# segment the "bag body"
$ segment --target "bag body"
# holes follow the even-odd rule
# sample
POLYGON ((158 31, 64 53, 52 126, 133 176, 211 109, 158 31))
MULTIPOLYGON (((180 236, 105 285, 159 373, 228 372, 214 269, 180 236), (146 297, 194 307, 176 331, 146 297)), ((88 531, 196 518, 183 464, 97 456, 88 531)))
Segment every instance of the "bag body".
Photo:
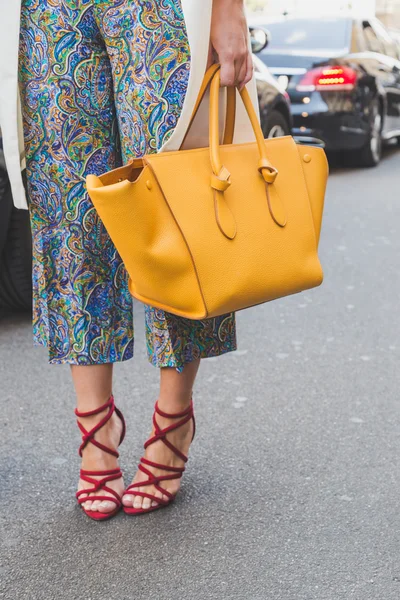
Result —
MULTIPOLYGON (((291 136, 264 140, 257 118, 246 90, 241 95, 256 135, 256 143, 219 145, 219 68, 214 66, 207 76, 202 94, 211 79, 210 104, 210 147, 145 156, 100 177, 89 175, 87 179, 88 192, 128 271, 131 294, 140 301, 180 316, 196 320, 218 316, 315 287, 321 284, 324 275, 317 254, 328 170, 325 154, 321 148, 297 146, 291 136)), ((227 124, 224 138, 225 142, 233 137, 236 92, 228 94, 227 124)))

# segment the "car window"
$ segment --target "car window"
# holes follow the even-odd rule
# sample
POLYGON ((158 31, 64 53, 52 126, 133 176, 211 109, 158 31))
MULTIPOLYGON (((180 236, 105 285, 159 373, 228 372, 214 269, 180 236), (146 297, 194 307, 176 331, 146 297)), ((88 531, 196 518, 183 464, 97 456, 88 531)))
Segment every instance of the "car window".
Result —
POLYGON ((265 24, 271 35, 271 39, 265 52, 287 52, 293 50, 322 50, 326 51, 333 50, 348 50, 350 46, 351 32, 351 20, 342 18, 322 19, 317 21, 313 19, 300 19, 290 19, 270 22, 265 24))
POLYGON ((384 26, 378 19, 373 19, 372 23, 374 30, 378 38, 384 46, 384 53, 394 58, 398 58, 398 54, 396 46, 393 40, 387 31, 384 26))
POLYGON ((366 42, 366 46, 369 51, 379 53, 384 53, 384 45, 377 35, 374 29, 369 21, 363 21, 362 25, 364 37, 366 42))

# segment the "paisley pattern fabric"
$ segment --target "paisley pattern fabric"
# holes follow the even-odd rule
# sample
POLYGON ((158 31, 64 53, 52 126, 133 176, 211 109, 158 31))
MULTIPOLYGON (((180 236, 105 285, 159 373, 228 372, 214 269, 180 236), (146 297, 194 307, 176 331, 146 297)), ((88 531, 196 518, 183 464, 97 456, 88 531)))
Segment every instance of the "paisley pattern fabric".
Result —
MULTIPOLYGON (((100 174, 121 165, 131 157, 157 151, 172 133, 179 117, 186 91, 190 65, 190 53, 180 1, 174 0, 22 0, 22 13, 20 47, 20 85, 23 113, 34 259, 33 268, 33 325, 35 341, 48 347, 50 362, 88 365, 114 362, 131 358, 133 351, 132 300, 128 292, 126 270, 85 192, 84 179, 88 173, 100 174)), ((234 315, 201 322, 188 321, 146 306, 146 329, 149 357, 153 365, 174 367, 181 371, 184 364, 198 357, 214 356, 236 349, 234 315)))

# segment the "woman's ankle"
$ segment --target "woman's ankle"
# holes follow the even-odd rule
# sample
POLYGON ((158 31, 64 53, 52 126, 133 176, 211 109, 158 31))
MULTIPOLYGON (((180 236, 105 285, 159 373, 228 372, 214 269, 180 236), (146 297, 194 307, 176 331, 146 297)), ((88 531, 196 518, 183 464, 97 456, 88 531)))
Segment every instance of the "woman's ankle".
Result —
MULTIPOLYGON (((116 452, 119 445, 123 426, 121 420, 115 412, 111 417, 94 435, 94 440, 108 448, 116 452)), ((104 463, 110 464, 110 468, 114 468, 117 463, 116 457, 99 448, 94 444, 89 442, 82 452, 83 462, 104 463)), ((95 415, 97 416, 80 418, 78 420, 83 426, 88 433, 98 425, 103 415, 95 415)))
POLYGON ((109 454, 94 446, 90 443, 82 452, 82 468, 85 470, 112 470, 118 467, 118 459, 113 455, 109 454))
POLYGON ((187 394, 171 395, 169 396, 161 394, 160 395, 157 401, 158 408, 163 412, 167 414, 179 414, 183 412, 188 409, 192 401, 192 393, 185 393, 187 394))

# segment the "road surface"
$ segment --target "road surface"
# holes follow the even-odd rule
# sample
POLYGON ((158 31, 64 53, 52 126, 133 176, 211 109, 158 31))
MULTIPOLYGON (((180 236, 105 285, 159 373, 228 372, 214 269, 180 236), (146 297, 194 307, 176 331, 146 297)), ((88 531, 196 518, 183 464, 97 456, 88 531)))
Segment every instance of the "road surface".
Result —
MULTIPOLYGON (((28 316, 4 316, 0 322, 1 440, 1 598, 20 600, 397 600, 400 596, 400 395, 399 391, 400 321, 400 151, 391 149, 379 168, 370 170, 333 170, 330 180, 320 252, 326 279, 322 288, 243 312, 238 316, 240 347, 238 353, 204 362, 195 397, 198 428, 181 494, 173 507, 146 516, 129 518, 122 515, 102 525, 88 520, 75 505, 74 496, 79 464, 77 453, 79 438, 73 415, 74 398, 67 367, 48 367, 45 350, 32 348, 28 316)), ((115 396, 128 421, 128 438, 120 450, 127 479, 133 475, 149 425, 157 390, 157 373, 145 358, 142 310, 138 306, 136 360, 117 366, 115 396)))

